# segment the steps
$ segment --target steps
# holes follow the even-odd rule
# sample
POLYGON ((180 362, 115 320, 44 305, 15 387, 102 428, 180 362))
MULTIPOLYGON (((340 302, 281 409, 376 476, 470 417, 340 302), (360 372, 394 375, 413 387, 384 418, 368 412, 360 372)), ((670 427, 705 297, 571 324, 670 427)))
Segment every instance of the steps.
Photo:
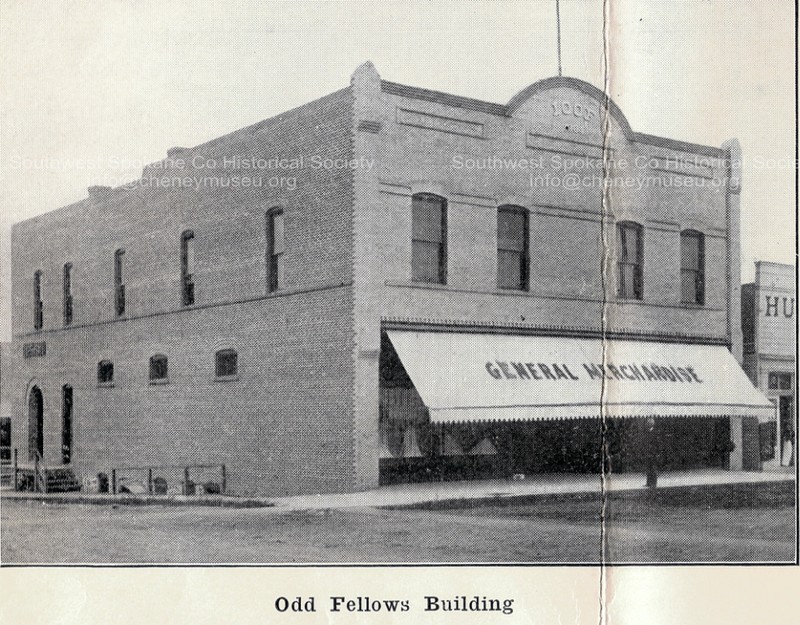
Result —
MULTIPOLYGON (((81 491, 81 486, 70 466, 60 466, 58 467, 48 467, 46 470, 47 492, 64 492, 81 491)), ((34 491, 34 479, 35 473, 34 469, 27 467, 20 467, 18 470, 18 490, 34 491)))

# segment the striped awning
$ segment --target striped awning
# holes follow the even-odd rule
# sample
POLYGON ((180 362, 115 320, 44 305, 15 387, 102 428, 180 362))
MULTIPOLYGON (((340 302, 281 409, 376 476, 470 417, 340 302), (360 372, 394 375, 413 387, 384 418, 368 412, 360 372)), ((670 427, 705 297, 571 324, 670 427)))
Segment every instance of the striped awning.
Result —
POLYGON ((391 330, 388 335, 398 355, 435 423, 615 417, 675 416, 686 417, 754 416, 763 419, 774 418, 775 407, 750 381, 725 346, 641 341, 437 332, 419 332, 391 330))

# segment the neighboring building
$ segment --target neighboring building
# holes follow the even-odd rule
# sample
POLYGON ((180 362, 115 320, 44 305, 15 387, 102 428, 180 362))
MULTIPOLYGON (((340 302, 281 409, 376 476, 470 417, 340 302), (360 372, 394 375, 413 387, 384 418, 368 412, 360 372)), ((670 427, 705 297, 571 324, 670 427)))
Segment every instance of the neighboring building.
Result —
POLYGON ((755 281, 742 286, 742 320, 744 355, 743 367, 749 378, 777 407, 775 413, 761 423, 762 460, 785 465, 793 464, 796 452, 796 344, 796 281, 795 266, 763 261, 756 261, 755 281))
POLYGON ((194 148, 172 148, 165 160, 146 167, 139 184, 114 189, 91 187, 88 199, 16 225, 13 230, 13 322, 15 365, 12 378, 13 440, 27 458, 41 453, 49 463, 69 462, 79 475, 149 464, 225 463, 233 492, 272 494, 349 491, 400 480, 457 479, 559 471, 600 471, 604 435, 607 471, 641 470, 656 451, 662 468, 700 467, 758 468, 757 418, 773 409, 741 371, 739 235, 739 148, 735 139, 718 148, 635 133, 619 109, 596 88, 580 80, 557 77, 536 82, 503 105, 387 82, 367 63, 356 69, 349 88, 194 148), (603 173, 624 181, 604 189, 603 173))

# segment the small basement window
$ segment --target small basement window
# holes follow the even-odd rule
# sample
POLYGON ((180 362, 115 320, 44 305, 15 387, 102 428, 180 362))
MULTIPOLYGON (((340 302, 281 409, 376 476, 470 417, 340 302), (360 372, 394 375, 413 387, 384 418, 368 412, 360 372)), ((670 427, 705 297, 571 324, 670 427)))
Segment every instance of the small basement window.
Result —
POLYGON ((165 383, 168 379, 168 359, 166 355, 160 354, 156 354, 151 357, 149 363, 149 378, 151 383, 165 383))
POLYGON ((103 386, 113 386, 114 378, 114 366, 112 362, 108 360, 101 360, 97 366, 97 377, 98 385, 103 386))
POLYGON ((224 380, 229 379, 235 379, 238 374, 238 355, 236 351, 232 349, 225 349, 216 352, 215 359, 215 372, 216 378, 224 380))

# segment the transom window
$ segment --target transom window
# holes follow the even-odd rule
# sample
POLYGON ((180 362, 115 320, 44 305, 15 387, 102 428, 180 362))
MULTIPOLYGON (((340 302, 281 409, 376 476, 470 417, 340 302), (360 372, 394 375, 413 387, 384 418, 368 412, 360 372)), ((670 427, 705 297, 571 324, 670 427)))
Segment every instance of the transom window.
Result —
POLYGON ((283 211, 276 209, 268 213, 267 218, 268 260, 268 291, 272 292, 284 287, 285 282, 285 265, 284 261, 285 241, 285 224, 283 211))
POLYGON ((642 226, 633 222, 619 222, 617 226, 617 251, 618 257, 617 266, 618 270, 617 291, 617 296, 621 298, 642 300, 643 294, 642 274, 643 264, 642 226))
POLYGON ((446 223, 447 219, 446 202, 443 198, 432 194, 420 193, 412 196, 412 280, 422 282, 438 283, 445 284, 447 271, 446 254, 446 223))
POLYGON ((97 366, 97 378, 98 384, 105 385, 109 385, 113 383, 114 379, 114 364, 109 360, 101 360, 97 366))
POLYGON ((149 361, 149 377, 150 381, 165 381, 168 377, 168 359, 166 355, 160 354, 152 355, 149 361))
POLYGON ((232 349, 224 349, 216 352, 215 357, 215 374, 217 378, 229 378, 237 376, 238 372, 238 355, 236 351, 232 349))
POLYGON ((528 280, 528 213, 525 208, 513 206, 503 206, 498 209, 497 231, 498 277, 498 287, 502 289, 527 290, 529 285, 528 280))
POLYGON ((705 262, 704 235, 696 230, 686 230, 681 233, 680 239, 681 243, 681 298, 683 303, 703 305, 705 301, 705 277, 704 266, 705 262))
POLYGON ((792 390, 793 386, 793 375, 790 373, 770 372, 768 376, 768 388, 771 390, 792 390))

